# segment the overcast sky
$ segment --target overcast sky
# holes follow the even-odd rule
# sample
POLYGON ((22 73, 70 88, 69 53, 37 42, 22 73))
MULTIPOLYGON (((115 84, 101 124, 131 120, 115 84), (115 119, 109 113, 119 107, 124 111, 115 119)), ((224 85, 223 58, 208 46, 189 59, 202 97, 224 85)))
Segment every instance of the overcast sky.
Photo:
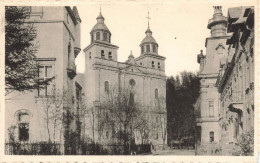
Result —
MULTIPOLYGON (((207 27, 208 20, 213 16, 214 11, 213 6, 209 6, 208 4, 183 3, 151 4, 132 3, 130 4, 101 4, 102 14, 105 19, 105 23, 111 32, 112 34, 111 40, 112 44, 119 46, 118 53, 118 61, 123 62, 127 60, 131 50, 136 58, 140 55, 140 43, 145 36, 145 32, 147 28, 147 14, 149 9, 150 15, 150 28, 153 32, 153 36, 159 45, 158 54, 166 57, 166 69, 165 71, 167 76, 175 75, 184 70, 196 72, 199 68, 196 58, 201 49, 205 52, 205 38, 210 36, 210 31, 207 27)), ((84 54, 83 49, 90 44, 90 32, 92 28, 96 23, 96 18, 99 14, 100 6, 99 4, 91 4, 85 5, 77 6, 82 21, 81 26, 81 45, 82 51, 78 56, 76 62, 78 72, 84 72, 85 57, 84 54)), ((223 6, 222 10, 224 15, 227 16, 227 8, 232 6, 223 6)))

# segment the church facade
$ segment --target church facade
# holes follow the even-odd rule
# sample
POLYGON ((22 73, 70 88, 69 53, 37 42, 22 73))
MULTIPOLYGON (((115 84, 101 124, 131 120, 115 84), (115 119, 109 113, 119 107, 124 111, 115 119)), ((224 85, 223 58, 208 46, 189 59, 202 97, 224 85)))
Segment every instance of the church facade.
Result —
MULTIPOLYGON (((133 93, 134 97, 133 98, 136 103, 138 101, 144 110, 142 111, 149 113, 150 125, 153 123, 161 124, 153 129, 153 132, 149 132, 146 138, 147 143, 159 144, 163 144, 163 141, 167 140, 166 135, 166 106, 164 110, 157 113, 154 109, 156 101, 160 101, 165 107, 166 99, 166 87, 165 64, 165 57, 158 54, 158 44, 154 38, 148 24, 148 28, 145 33, 146 35, 140 45, 140 55, 135 58, 131 51, 127 61, 123 62, 118 62, 118 46, 112 44, 111 37, 111 32, 105 24, 104 21, 105 19, 100 12, 97 18, 97 24, 92 29, 90 33, 91 39, 91 43, 84 49, 85 57, 85 96, 86 94, 85 102, 86 108, 90 108, 93 112, 98 113, 100 109, 106 107, 101 105, 110 93, 115 90, 127 90, 133 93)), ((94 115, 85 119, 86 126, 84 131, 87 136, 96 141, 105 142, 113 137, 113 132, 111 128, 107 128, 100 132, 99 120, 97 116, 95 119, 94 115)), ((141 135, 137 130, 134 134, 135 139, 135 143, 142 143, 141 135)))

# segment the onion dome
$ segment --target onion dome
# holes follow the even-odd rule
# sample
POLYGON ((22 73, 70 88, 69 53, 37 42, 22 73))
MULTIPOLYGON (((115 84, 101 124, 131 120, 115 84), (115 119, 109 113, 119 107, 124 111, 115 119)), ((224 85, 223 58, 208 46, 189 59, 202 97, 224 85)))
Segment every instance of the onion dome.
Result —
POLYGON ((90 33, 91 35, 91 42, 96 41, 102 41, 109 42, 110 44, 111 39, 110 41, 111 33, 108 28, 105 24, 104 22, 105 18, 103 17, 101 13, 100 13, 98 17, 96 18, 97 22, 96 24, 92 29, 90 33))

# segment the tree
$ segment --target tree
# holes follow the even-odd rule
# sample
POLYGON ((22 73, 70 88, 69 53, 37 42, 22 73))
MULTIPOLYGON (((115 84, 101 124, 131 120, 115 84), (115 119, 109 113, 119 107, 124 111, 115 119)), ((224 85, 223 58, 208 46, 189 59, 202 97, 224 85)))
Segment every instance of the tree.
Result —
POLYGON ((180 76, 172 77, 168 78, 166 84, 167 84, 166 93, 166 103, 168 116, 167 118, 168 130, 169 134, 168 136, 169 142, 179 142, 179 149, 181 145, 181 142, 185 141, 188 146, 194 141, 195 132, 196 118, 196 113, 193 106, 199 96, 200 84, 198 77, 194 73, 185 71, 180 73, 180 76))
POLYGON ((32 23, 26 23, 26 19, 30 17, 30 12, 29 7, 24 7, 6 6, 5 9, 5 85, 6 95, 14 91, 18 91, 20 92, 27 91, 31 91, 39 87, 39 86, 43 86, 47 84, 51 79, 43 81, 37 81, 38 73, 38 67, 35 61, 35 54, 37 51, 37 46, 35 42, 36 34, 36 29, 32 23))
MULTIPOLYGON (((105 98, 104 102, 101 104, 103 107, 100 114, 99 121, 99 127, 104 127, 108 126, 112 130, 114 141, 116 142, 124 145, 124 152, 125 154, 130 150, 126 148, 128 144, 129 146, 133 140, 134 131, 142 124, 143 120, 141 117, 142 114, 141 107, 137 101, 134 96, 135 96, 134 92, 127 90, 121 90, 119 91, 115 89, 110 91, 108 95, 105 98)), ((102 131, 102 128, 99 128, 99 131, 102 131)))

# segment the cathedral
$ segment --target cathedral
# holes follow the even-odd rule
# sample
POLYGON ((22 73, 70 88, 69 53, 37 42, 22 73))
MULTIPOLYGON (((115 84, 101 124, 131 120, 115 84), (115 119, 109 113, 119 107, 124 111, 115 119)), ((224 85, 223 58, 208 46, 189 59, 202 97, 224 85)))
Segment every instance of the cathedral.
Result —
MULTIPOLYGON (((90 33, 91 43, 83 50, 85 54, 85 71, 84 78, 85 102, 86 108, 90 108, 93 112, 98 113, 100 109, 106 107, 101 104, 112 90, 129 90, 133 93, 134 97, 132 97, 135 101, 139 101, 142 107, 149 117, 150 126, 153 124, 158 124, 146 137, 144 141, 141 135, 137 130, 134 134, 135 144, 146 142, 146 143, 161 144, 165 144, 167 139, 166 132, 166 87, 165 64, 165 57, 159 55, 158 50, 159 45, 158 44, 152 35, 152 32, 149 26, 149 16, 148 19, 148 28, 145 32, 145 36, 140 45, 140 55, 136 59, 132 53, 132 51, 125 62, 118 62, 118 55, 117 51, 119 47, 117 45, 113 45, 111 39, 111 32, 105 24, 105 19, 100 11, 100 15, 96 18, 97 22, 92 29, 90 33), (160 101, 164 107, 162 111, 157 111, 153 109, 156 105, 156 101, 160 101)), ((88 137, 97 141, 105 142, 113 136, 112 130, 108 128, 101 132, 100 131, 99 120, 94 114, 91 116, 85 117, 85 125, 84 134, 88 137)))

